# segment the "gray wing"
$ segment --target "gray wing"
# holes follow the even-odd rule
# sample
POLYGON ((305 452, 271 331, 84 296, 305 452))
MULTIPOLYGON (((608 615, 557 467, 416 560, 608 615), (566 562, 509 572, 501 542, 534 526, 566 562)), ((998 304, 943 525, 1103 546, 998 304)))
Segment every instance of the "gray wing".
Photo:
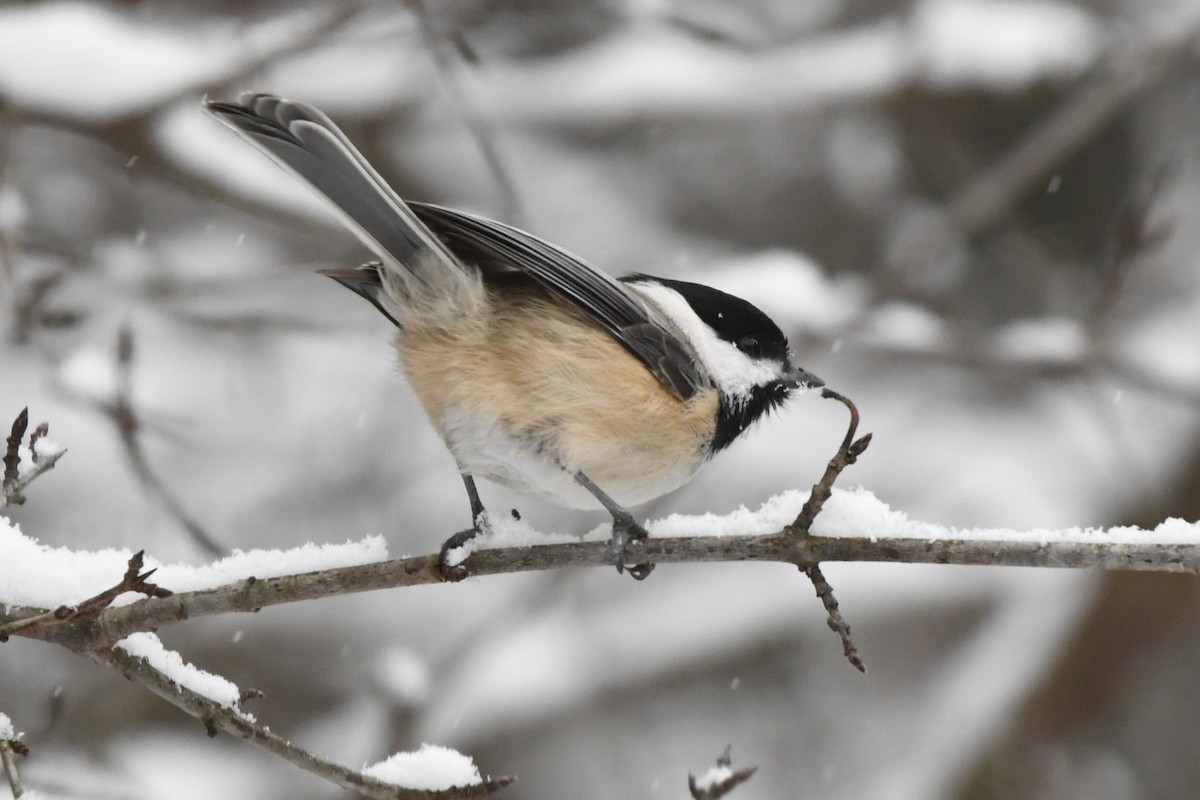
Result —
POLYGON ((516 269, 527 274, 586 313, 606 330, 631 353, 641 360, 666 388, 685 401, 709 384, 690 349, 658 320, 642 300, 623 283, 562 249, 528 233, 504 224, 439 206, 409 201, 409 206, 419 219, 462 261, 482 265, 497 264, 516 269))

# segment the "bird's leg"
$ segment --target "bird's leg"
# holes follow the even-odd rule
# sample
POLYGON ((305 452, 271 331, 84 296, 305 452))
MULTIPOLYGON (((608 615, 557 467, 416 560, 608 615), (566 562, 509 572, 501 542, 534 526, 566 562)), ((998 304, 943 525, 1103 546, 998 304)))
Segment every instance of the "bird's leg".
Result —
MULTIPOLYGON (((583 472, 576 472, 573 476, 576 482, 588 490, 609 512, 613 516, 612 533, 609 549, 609 558, 620 574, 626 569, 625 549, 628 541, 648 538, 648 533, 634 519, 632 514, 597 486, 583 472)), ((654 569, 655 564, 636 564, 628 567, 629 574, 636 580, 644 580, 654 569)))
POLYGON ((472 517, 472 527, 458 532, 449 537, 442 545, 439 554, 439 565, 443 578, 449 581, 458 581, 466 577, 467 571, 461 564, 451 565, 447 563, 449 552, 465 544, 487 530, 488 526, 486 510, 483 505, 473 478, 470 474, 463 473, 462 477, 471 507, 472 517))
POLYGON ((480 518, 484 517, 484 523, 486 526, 486 510, 483 505, 473 478, 470 474, 463 474, 462 476, 465 488, 467 492, 471 508, 473 525, 477 527, 480 523, 480 518))

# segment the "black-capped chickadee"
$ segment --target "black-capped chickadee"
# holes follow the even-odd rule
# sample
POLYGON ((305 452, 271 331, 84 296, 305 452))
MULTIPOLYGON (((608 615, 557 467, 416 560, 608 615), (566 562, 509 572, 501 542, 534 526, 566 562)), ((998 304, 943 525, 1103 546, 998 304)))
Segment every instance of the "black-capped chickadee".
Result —
MULTIPOLYGON (((822 386, 820 380, 792 364, 785 335, 763 312, 744 300, 703 285, 636 274, 618 280, 552 244, 508 225, 443 207, 401 200, 329 118, 310 105, 261 94, 246 94, 236 103, 207 102, 207 110, 329 199, 347 225, 380 259, 357 268, 321 270, 369 301, 399 328, 394 343, 404 372, 428 416, 456 460, 470 500, 473 526, 444 545, 442 554, 486 526, 486 516, 473 479, 475 475, 567 508, 604 508, 614 517, 610 556, 619 571, 626 567, 625 542, 647 535, 627 509, 682 486, 710 458, 798 388, 822 386)), ((644 578, 654 565, 630 566, 634 578, 644 578)))

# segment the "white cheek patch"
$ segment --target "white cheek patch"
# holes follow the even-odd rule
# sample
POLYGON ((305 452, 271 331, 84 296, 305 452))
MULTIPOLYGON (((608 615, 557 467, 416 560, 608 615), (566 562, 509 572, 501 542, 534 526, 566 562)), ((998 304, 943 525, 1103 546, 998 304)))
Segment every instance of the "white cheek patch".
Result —
POLYGON ((734 397, 748 397, 753 387, 764 385, 779 378, 783 371, 783 365, 771 359, 754 359, 737 349, 735 345, 720 338, 694 311, 689 303, 676 291, 661 283, 629 283, 630 288, 643 297, 674 325, 697 354, 702 365, 722 393, 734 397))

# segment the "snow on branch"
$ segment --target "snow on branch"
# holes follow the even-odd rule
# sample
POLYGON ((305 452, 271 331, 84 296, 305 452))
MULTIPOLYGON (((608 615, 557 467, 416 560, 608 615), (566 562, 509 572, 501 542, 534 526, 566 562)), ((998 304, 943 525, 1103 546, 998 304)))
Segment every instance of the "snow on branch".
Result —
POLYGON ((482 778, 472 758, 453 749, 437 745, 423 744, 418 751, 410 752, 398 752, 380 762, 364 767, 362 774, 389 784, 410 789, 442 793, 457 792, 462 796, 473 796, 487 793, 512 784, 516 779, 507 776, 496 780, 482 778))
MULTIPOLYGON (((18 621, 0 625, 0 643, 7 641, 11 635, 45 625, 52 625, 77 616, 90 615, 110 605, 121 595, 130 592, 142 593, 149 597, 169 597, 173 592, 146 581, 156 570, 142 571, 144 560, 144 551, 139 551, 129 558, 126 571, 118 583, 92 596, 75 606, 64 604, 44 613, 26 617, 18 621)), ((35 570, 26 575, 37 582, 39 576, 35 570)))
MULTIPOLYGON (((802 567, 827 561, 917 563, 1082 568, 1200 573, 1200 524, 1172 518, 1149 530, 1135 527, 1012 530, 995 528, 962 529, 911 519, 864 489, 834 490, 808 536, 798 537, 792 525, 810 494, 796 489, 772 498, 755 511, 742 508, 725 515, 674 515, 648 524, 650 539, 630 545, 636 557, 662 564, 723 561, 782 561, 802 567)), ((107 645, 129 635, 194 618, 237 612, 253 612, 271 606, 336 595, 441 582, 437 553, 380 561, 358 561, 373 549, 369 545, 306 547, 283 551, 256 551, 260 564, 231 558, 205 568, 161 567, 155 579, 169 590, 176 587, 167 577, 174 570, 194 581, 206 570, 214 579, 211 585, 105 608, 90 617, 77 616, 53 625, 16 633, 81 649, 107 645), (268 560, 283 570, 304 558, 310 571, 259 578, 268 560), (233 580, 224 564, 247 566, 244 576, 233 580), (320 566, 341 557, 356 561, 348 566, 320 566)), ((540 534, 519 520, 504 519, 467 561, 473 576, 544 570, 569 566, 607 566, 605 529, 599 528, 580 541, 540 534)), ((34 577, 90 570, 89 556, 112 562, 114 551, 92 553, 46 548, 25 537, 15 526, 0 526, 0 545, 7 554, 31 549, 40 554, 34 577)), ((23 555, 0 561, 0 600, 8 609, 0 614, 0 624, 10 624, 45 610, 28 608, 28 596, 12 589, 18 576, 32 571, 23 555)))
POLYGON ((727 747, 721 756, 717 757, 716 764, 698 778, 689 773, 688 778, 689 793, 694 800, 718 800, 726 796, 738 786, 747 781, 757 770, 757 766, 746 767, 735 771, 732 767, 731 747, 727 747))

